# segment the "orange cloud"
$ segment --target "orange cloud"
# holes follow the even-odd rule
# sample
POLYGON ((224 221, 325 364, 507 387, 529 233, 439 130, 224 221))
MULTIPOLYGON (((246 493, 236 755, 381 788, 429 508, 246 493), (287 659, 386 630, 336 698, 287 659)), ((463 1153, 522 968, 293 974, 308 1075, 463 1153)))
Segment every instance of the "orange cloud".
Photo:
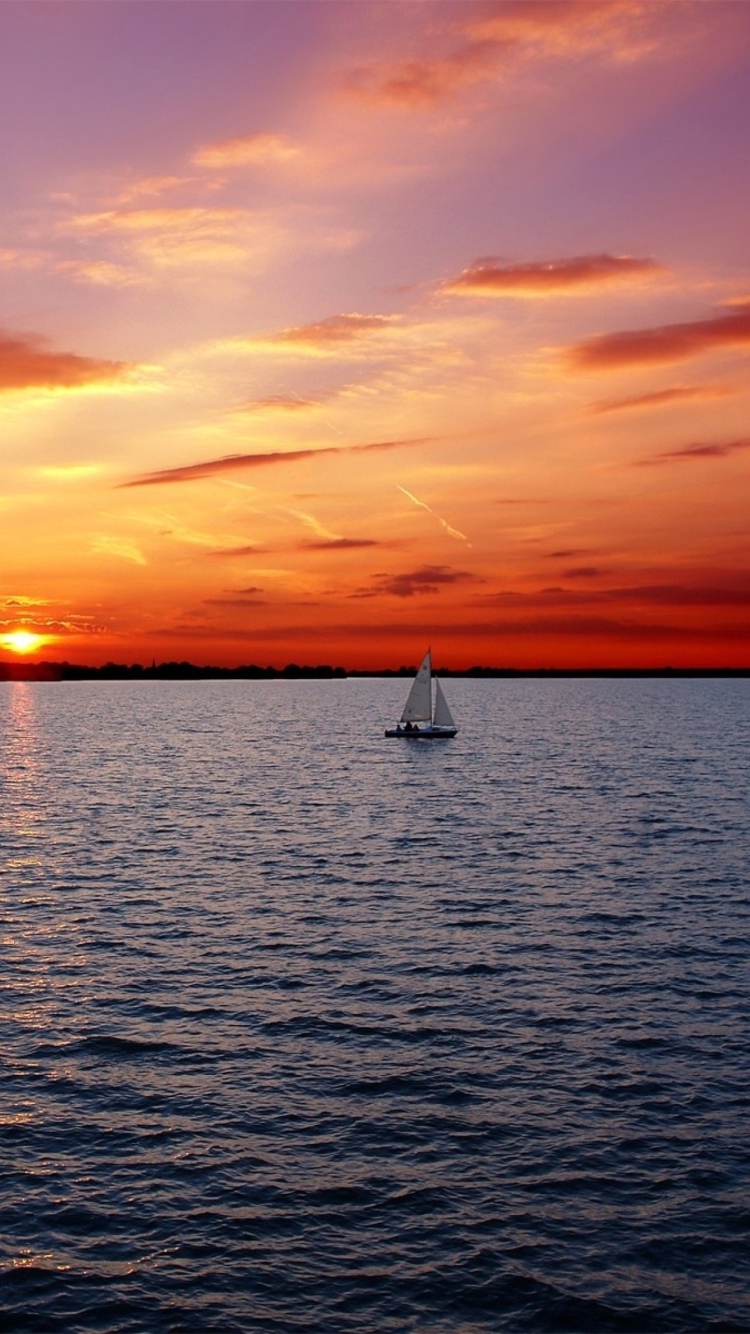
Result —
POLYGON ((637 54, 643 50, 642 40, 637 36, 635 43, 626 40, 633 27, 638 34, 638 21, 649 8, 639 0, 502 0, 477 14, 468 24, 468 32, 479 40, 493 41, 511 50, 516 45, 527 49, 527 53, 564 55, 569 54, 581 55, 582 51, 610 47, 616 55, 637 54))
POLYGON ((649 50, 652 43, 644 39, 641 21, 650 10, 637 0, 521 0, 515 3, 467 6, 468 17, 460 22, 435 25, 435 43, 448 48, 426 57, 378 63, 352 71, 344 90, 377 102, 413 109, 428 109, 455 96, 463 89, 534 60, 574 57, 590 52, 610 52, 615 59, 634 59, 649 50))
POLYGON ((353 74, 347 86, 347 91, 363 93, 374 100, 412 108, 429 107, 455 94, 461 87, 488 76, 493 70, 497 44, 491 41, 466 42, 448 54, 430 59, 416 59, 378 67, 372 71, 360 69, 353 74))
POLYGON ((227 139, 199 149, 193 156, 192 162, 200 167, 220 168, 264 165, 286 161, 299 155, 300 149, 285 135, 269 133, 256 133, 250 135, 227 139))
POLYGON ((648 258, 641 259, 626 255, 617 256, 604 253, 596 255, 587 255, 565 259, 513 265, 501 265, 493 259, 480 260, 466 269, 455 279, 445 284, 442 290, 452 294, 489 297, 510 295, 533 297, 608 286, 655 275, 665 270, 653 260, 648 258))
POLYGON ((723 396, 730 391, 721 386, 673 386, 649 393, 618 399, 600 400, 589 405, 589 412, 596 414, 601 414, 625 410, 658 407, 677 401, 696 399, 707 399, 723 396))
POLYGON ((134 200, 144 196, 158 196, 173 190, 178 189, 190 183, 190 179, 183 176, 169 175, 151 176, 134 181, 119 194, 116 201, 118 205, 129 204, 134 200))
POLYGON ((743 451, 750 448, 750 437, 728 442, 697 443, 661 453, 639 461, 637 466, 650 466, 699 460, 707 458, 722 458, 727 457, 736 452, 743 451))
POLYGON ((78 388, 92 384, 109 382, 120 379, 132 367, 127 363, 96 359, 71 353, 48 350, 44 339, 30 335, 15 337, 0 335, 0 393, 31 388, 78 388))
POLYGON ((331 344, 348 343, 373 332, 386 329, 394 323, 395 317, 376 315, 363 315, 356 313, 334 315, 319 322, 283 330, 274 336, 273 342, 300 344, 312 347, 326 347, 331 344))
POLYGON ((304 459, 316 459, 325 455, 359 453, 390 450, 428 443, 429 437, 413 438, 339 447, 307 448, 285 452, 279 451, 230 455, 218 459, 154 472, 121 484, 125 488, 137 487, 166 483, 198 480, 229 471, 276 464, 297 462, 304 459))
POLYGON ((0 628, 9 627, 17 627, 35 634, 60 636, 84 633, 89 634, 100 634, 105 627, 93 623, 88 617, 80 616, 65 620, 57 619, 51 617, 43 618, 25 615, 15 619, 0 619, 0 628))
POLYGON ((638 330, 599 335, 572 346, 567 351, 567 360, 575 370, 607 370, 687 359, 717 348, 750 344, 750 301, 743 300, 728 313, 701 320, 638 330))
POLYGON ((78 215, 66 225, 66 230, 76 235, 107 238, 127 254, 163 268, 173 268, 188 264, 242 263, 257 262, 275 251, 285 233, 283 225, 267 211, 227 207, 196 206, 185 206, 111 209, 78 215))
POLYGON ((374 547, 384 545, 376 539, 357 539, 340 537, 328 540, 308 541, 301 544, 300 549, 305 550, 338 551, 344 551, 374 547))
POLYGON ((113 209, 77 216, 70 225, 71 230, 88 234, 115 232, 120 233, 168 232, 175 237, 187 235, 223 233, 244 216, 243 211, 235 208, 208 208, 200 206, 182 207, 177 206, 142 209, 113 209))
POLYGON ((10 595, 1 599, 5 607, 21 607, 26 608, 30 607, 45 606, 49 604, 49 599, 34 597, 23 595, 10 595))

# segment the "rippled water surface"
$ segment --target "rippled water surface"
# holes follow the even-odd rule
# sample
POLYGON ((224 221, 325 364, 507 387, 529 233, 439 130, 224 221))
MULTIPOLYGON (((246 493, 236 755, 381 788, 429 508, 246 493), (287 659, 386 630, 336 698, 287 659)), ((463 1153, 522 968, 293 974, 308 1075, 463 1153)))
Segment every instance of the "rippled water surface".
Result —
POLYGON ((750 1043, 748 1021, 750 681, 450 680, 445 688, 462 729, 454 742, 384 740, 406 694, 403 680, 356 681, 18 684, 0 686, 0 1042, 0 1322, 4 1330, 85 1332, 412 1331, 435 1334, 481 1331, 750 1331, 750 1043))

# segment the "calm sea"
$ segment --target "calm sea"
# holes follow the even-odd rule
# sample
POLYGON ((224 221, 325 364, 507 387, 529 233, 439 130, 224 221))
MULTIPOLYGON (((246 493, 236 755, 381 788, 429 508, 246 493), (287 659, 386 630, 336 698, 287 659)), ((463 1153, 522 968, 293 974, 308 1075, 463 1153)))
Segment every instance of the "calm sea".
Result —
POLYGON ((750 682, 745 680, 448 680, 445 690, 462 730, 453 743, 384 740, 407 691, 403 680, 13 684, 0 685, 1 1041, 0 1325, 4 1331, 220 1334, 281 1331, 470 1333, 750 1331, 750 1034, 748 1030, 750 682))

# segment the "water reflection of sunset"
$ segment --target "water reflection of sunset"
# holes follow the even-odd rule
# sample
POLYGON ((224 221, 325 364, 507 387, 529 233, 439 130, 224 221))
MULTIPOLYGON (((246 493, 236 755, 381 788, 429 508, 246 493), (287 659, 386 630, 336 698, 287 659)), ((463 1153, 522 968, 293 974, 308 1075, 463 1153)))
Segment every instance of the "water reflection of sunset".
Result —
POLYGON ((0 761, 3 775, 4 799, 0 808, 0 826, 5 846, 3 864, 6 872, 29 871, 40 865, 36 843, 44 818, 42 806, 43 786, 40 758, 40 738, 33 685, 17 682, 3 687, 7 708, 3 710, 0 735, 0 761))

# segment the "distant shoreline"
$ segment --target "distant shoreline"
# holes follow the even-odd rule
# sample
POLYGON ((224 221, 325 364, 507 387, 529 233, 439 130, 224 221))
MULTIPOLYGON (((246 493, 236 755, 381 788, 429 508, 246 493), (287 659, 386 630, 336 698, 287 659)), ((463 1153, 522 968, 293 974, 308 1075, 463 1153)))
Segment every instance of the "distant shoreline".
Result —
MULTIPOLYGON (((0 682, 33 681, 49 682, 103 680, 194 680, 213 679, 272 680, 386 678, 403 678, 415 675, 416 665, 404 666, 394 669, 352 669, 324 664, 315 666, 291 663, 282 668, 249 665, 232 668, 201 666, 187 662, 167 662, 153 665, 108 663, 100 667, 64 663, 44 662, 30 663, 0 662, 0 682)), ((750 678, 750 667, 683 667, 661 666, 638 668, 621 667, 525 668, 474 666, 467 669, 440 669, 434 674, 448 678, 487 679, 547 678, 750 678)))

